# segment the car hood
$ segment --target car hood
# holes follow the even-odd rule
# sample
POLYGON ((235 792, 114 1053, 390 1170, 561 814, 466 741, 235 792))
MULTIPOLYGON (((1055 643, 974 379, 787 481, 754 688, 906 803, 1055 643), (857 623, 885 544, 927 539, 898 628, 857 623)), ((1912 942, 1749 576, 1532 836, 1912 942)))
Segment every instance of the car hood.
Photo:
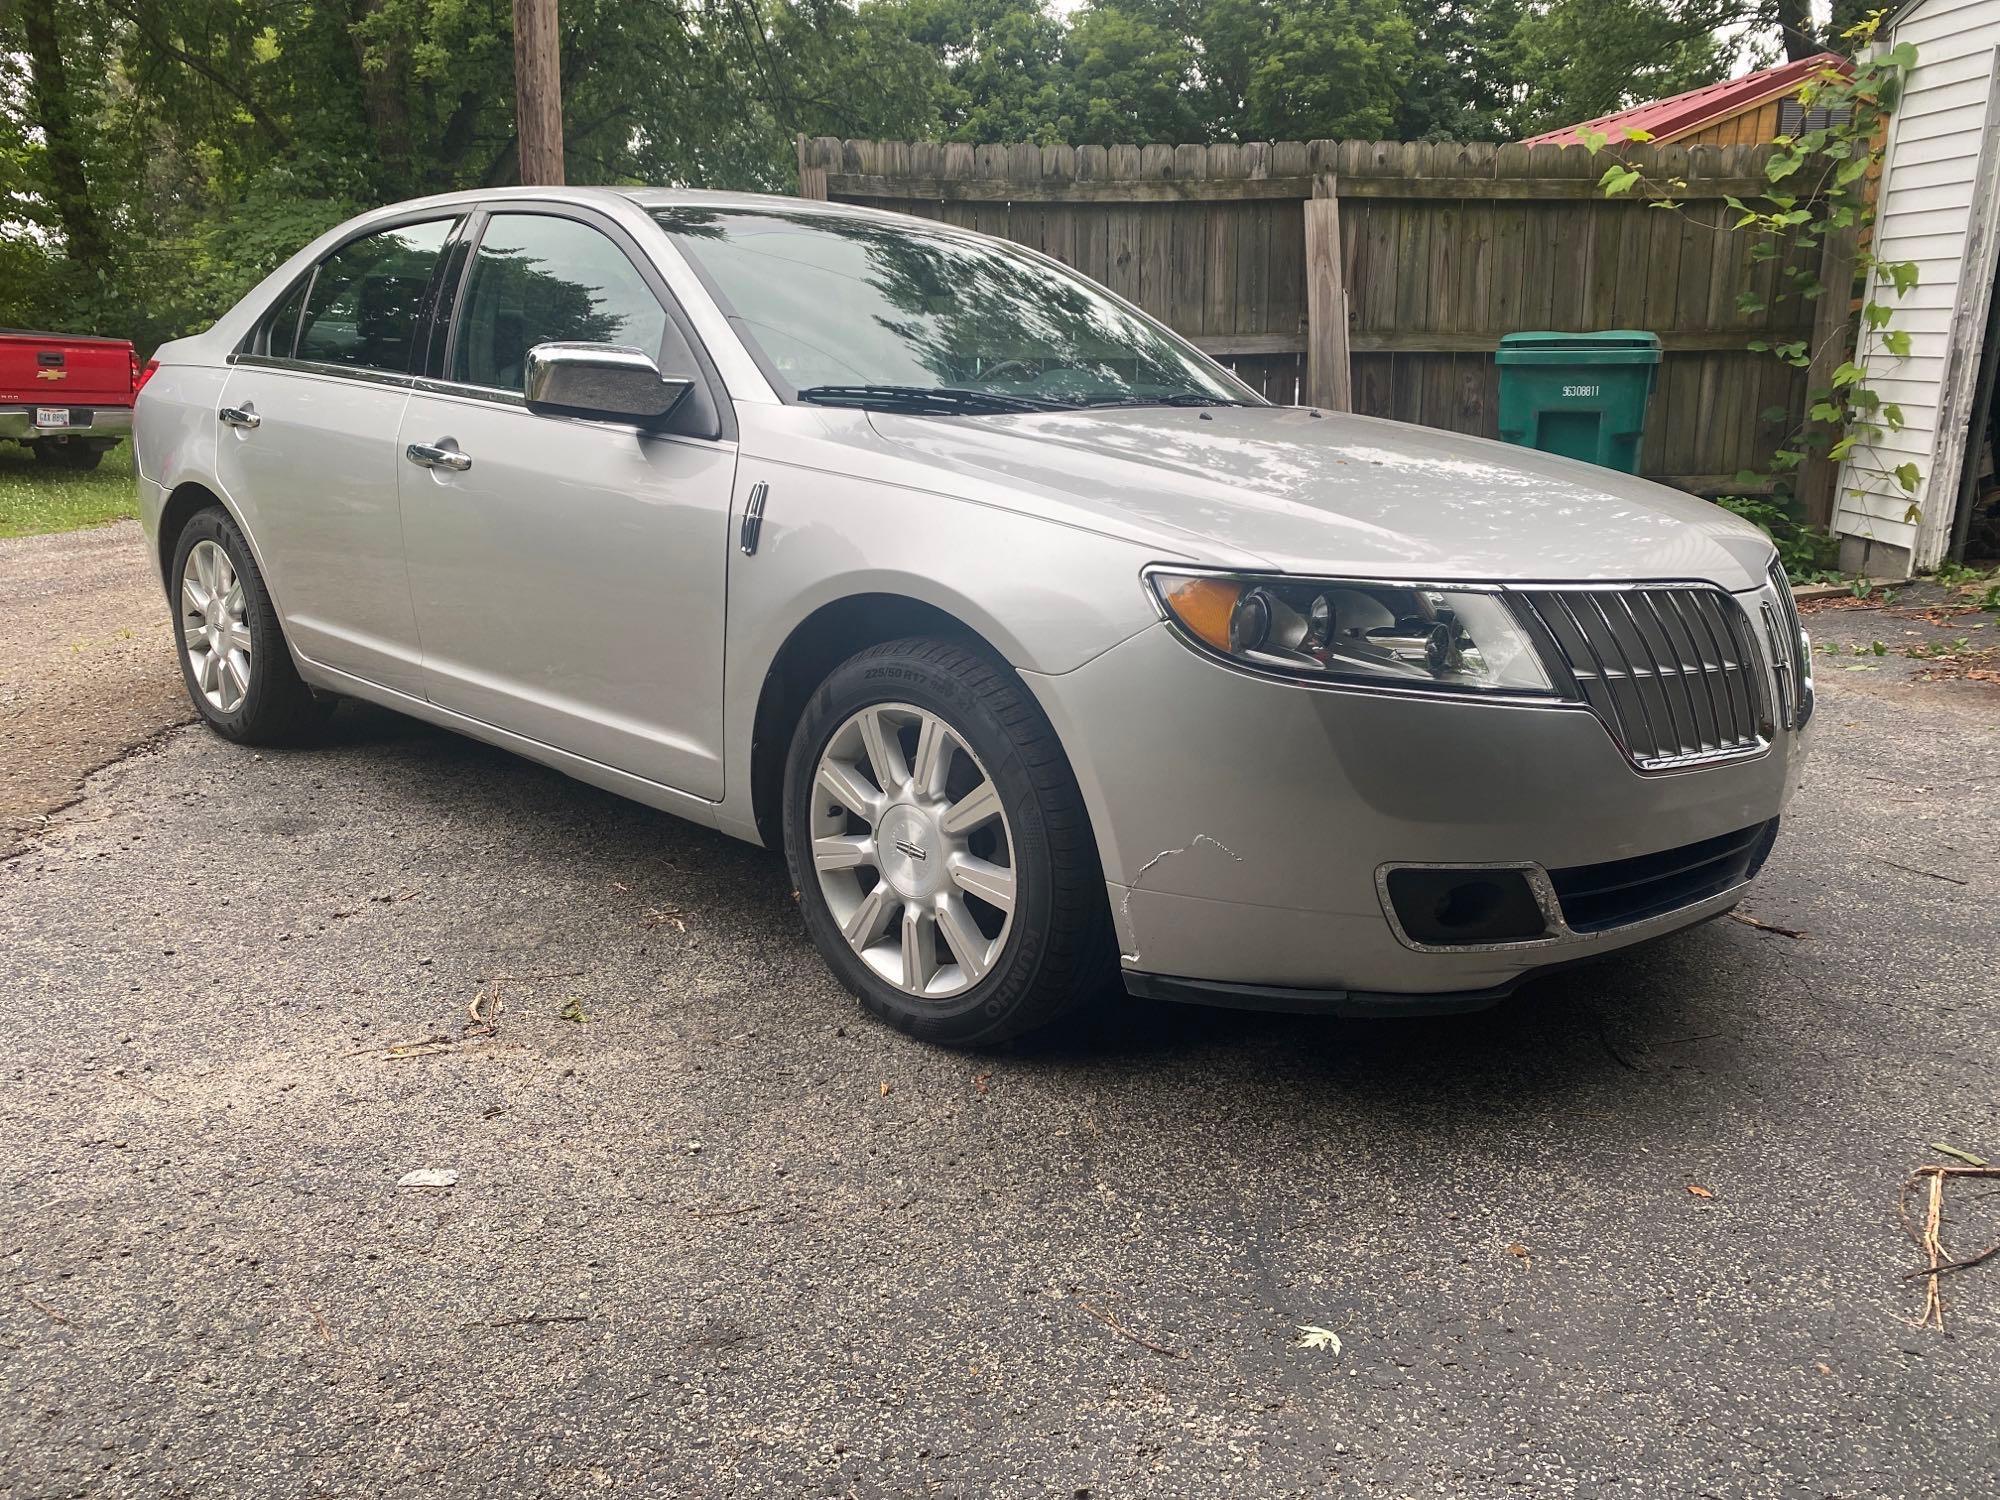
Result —
POLYGON ((1395 422, 1295 408, 1119 408, 1100 412, 945 419, 876 413, 870 418, 878 436, 928 467, 1058 501, 1065 513, 1094 512, 1118 532, 1149 531, 1163 547, 1223 566, 1262 566, 1289 572, 1452 580, 1571 581, 1606 579, 1706 579, 1736 591, 1761 585, 1773 550, 1763 533, 1713 504, 1629 475, 1503 443, 1395 422))

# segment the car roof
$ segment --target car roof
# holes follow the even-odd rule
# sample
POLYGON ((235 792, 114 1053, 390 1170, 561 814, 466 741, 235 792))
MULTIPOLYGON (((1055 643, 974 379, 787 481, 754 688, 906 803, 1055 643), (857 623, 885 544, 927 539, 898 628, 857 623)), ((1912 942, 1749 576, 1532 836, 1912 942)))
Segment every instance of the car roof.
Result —
POLYGON ((676 207, 814 214, 835 218, 876 220, 950 234, 971 232, 938 220, 860 205, 774 194, 701 188, 633 187, 574 186, 515 187, 460 191, 421 200, 423 207, 500 202, 515 198, 604 206, 617 202, 647 211, 676 207))
POLYGON ((459 190, 385 206, 382 211, 451 206, 522 199, 602 205, 622 201, 648 210, 669 207, 724 208, 820 213, 828 216, 906 220, 913 216, 850 204, 773 194, 696 188, 610 187, 575 185, 551 185, 459 190))

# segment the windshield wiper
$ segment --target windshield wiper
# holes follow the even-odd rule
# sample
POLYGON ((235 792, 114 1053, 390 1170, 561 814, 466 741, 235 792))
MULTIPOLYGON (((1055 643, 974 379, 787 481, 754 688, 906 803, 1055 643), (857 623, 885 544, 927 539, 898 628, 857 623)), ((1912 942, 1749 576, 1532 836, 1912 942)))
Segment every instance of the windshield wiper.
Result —
POLYGON ((1148 396, 1131 396, 1081 400, 1076 404, 1085 408, 1167 406, 1174 407, 1223 406, 1247 406, 1251 404, 1237 399, 1192 392, 1183 392, 1148 396))
POLYGON ((798 399, 815 404, 856 407, 919 414, 979 414, 1037 412, 1073 409, 1073 403, 996 392, 944 387, 927 387, 885 384, 823 385, 799 390, 798 399))

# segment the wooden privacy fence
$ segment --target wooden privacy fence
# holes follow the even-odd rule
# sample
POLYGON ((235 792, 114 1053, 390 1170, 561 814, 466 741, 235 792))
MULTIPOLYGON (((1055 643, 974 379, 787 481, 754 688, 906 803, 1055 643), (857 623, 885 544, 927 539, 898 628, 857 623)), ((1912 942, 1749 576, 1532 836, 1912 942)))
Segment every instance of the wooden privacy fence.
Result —
POLYGON ((1334 370, 1351 369, 1353 410, 1465 432, 1497 436, 1497 343, 1504 332, 1636 328, 1659 333, 1666 351, 1642 449, 1642 471, 1696 492, 1738 491, 1737 472, 1764 469, 1802 410, 1806 376, 1745 345, 1813 338, 1814 305, 1779 293, 1791 258, 1757 262, 1723 198, 1758 196, 1770 146, 1620 148, 1654 180, 1686 179, 1678 213, 1599 193, 1604 161, 1579 148, 1325 141, 1222 146, 982 146, 800 138, 801 195, 896 209, 1005 237, 1059 258, 1159 317, 1275 401, 1338 403, 1334 370), (1764 305, 1746 314, 1737 301, 1748 290, 1764 305))

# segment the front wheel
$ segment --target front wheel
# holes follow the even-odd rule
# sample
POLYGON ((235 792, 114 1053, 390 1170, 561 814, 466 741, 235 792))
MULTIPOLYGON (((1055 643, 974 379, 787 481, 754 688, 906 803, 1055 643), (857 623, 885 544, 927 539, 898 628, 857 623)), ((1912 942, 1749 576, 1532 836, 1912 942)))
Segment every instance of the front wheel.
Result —
POLYGON ((787 857, 809 934, 835 973, 872 1013, 923 1039, 950 1045, 984 1045, 1027 1033, 1104 991, 1116 970, 1105 889, 1080 793, 1053 730, 1018 678, 1001 663, 963 643, 908 638, 868 649, 835 668, 808 704, 789 747, 783 816, 787 857))

